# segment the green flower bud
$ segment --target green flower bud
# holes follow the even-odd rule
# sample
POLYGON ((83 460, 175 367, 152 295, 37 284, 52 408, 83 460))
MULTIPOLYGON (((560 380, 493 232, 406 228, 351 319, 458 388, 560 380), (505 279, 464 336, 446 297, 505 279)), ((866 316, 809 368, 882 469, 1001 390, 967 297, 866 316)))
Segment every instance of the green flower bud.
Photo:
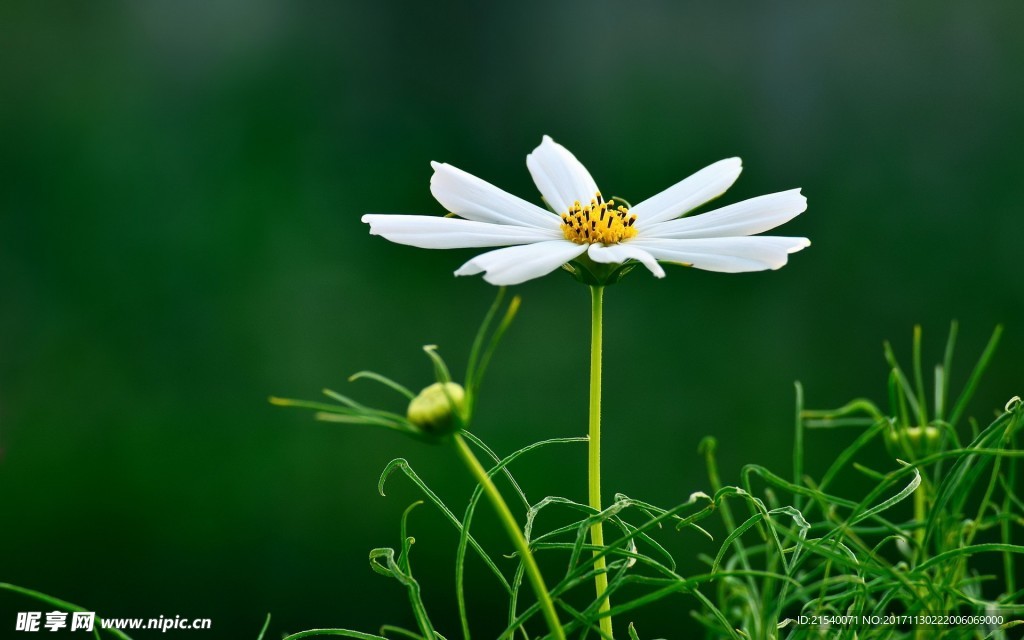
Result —
MULTIPOLYGON (((909 427, 900 427, 888 433, 888 439, 891 445, 898 445, 902 438, 912 453, 921 457, 937 452, 941 438, 941 433, 939 429, 933 426, 911 426, 909 427)), ((896 453, 902 453, 898 449, 896 453)))
POLYGON ((464 406, 465 392, 462 386, 453 382, 442 383, 438 382, 431 385, 422 390, 411 402, 408 408, 407 415, 410 422, 427 432, 438 435, 448 434, 456 430, 459 421, 455 419, 456 412, 461 416, 464 406))

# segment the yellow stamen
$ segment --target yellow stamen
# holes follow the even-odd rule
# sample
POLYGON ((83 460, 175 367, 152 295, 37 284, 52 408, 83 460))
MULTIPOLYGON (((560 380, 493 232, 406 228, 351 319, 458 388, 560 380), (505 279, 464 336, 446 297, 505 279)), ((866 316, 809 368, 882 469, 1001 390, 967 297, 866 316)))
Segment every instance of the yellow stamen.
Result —
POLYGON ((638 235, 635 227, 636 215, 630 214, 626 206, 615 206, 613 199, 605 202, 599 192, 586 206, 577 201, 566 212, 561 214, 562 223, 561 228, 566 239, 578 244, 594 244, 598 243, 608 245, 615 244, 638 235))

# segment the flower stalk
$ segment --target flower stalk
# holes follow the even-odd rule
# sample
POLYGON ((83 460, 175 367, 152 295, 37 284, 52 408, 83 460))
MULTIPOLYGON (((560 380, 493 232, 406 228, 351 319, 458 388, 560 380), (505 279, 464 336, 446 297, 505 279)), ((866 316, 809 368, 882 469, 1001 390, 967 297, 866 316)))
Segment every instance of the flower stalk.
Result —
MULTIPOLYGON (((589 506, 599 513, 602 511, 601 486, 601 395, 602 373, 603 317, 603 298, 604 286, 593 284, 590 288, 591 294, 591 321, 592 327, 589 401, 588 491, 589 506)), ((599 555, 594 562, 596 595, 601 600, 598 611, 602 614, 610 610, 610 600, 605 596, 608 586, 605 555, 599 555)), ((604 547, 603 523, 599 520, 591 528, 591 540, 596 549, 604 547)), ((600 618, 600 631, 612 638, 612 618, 606 615, 600 618)))
POLYGON ((456 432, 452 438, 457 452, 474 477, 480 484, 498 515, 501 522, 524 564, 525 572, 537 597, 542 611, 553 637, 559 640, 565 640, 566 636, 557 615, 553 601, 527 542, 507 504, 490 477, 460 433, 456 432))

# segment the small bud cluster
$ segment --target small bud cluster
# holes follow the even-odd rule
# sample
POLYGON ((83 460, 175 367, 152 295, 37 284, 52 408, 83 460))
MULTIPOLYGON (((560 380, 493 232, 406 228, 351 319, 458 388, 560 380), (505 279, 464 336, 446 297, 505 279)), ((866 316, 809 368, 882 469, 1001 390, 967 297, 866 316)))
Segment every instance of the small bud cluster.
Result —
MULTIPOLYGON (((917 457, 924 457, 939 450, 941 435, 940 429, 930 425, 922 427, 918 426, 898 427, 888 432, 888 440, 890 445, 898 447, 902 445, 907 447, 912 454, 917 457)), ((906 455, 898 448, 894 451, 898 455, 906 455)))

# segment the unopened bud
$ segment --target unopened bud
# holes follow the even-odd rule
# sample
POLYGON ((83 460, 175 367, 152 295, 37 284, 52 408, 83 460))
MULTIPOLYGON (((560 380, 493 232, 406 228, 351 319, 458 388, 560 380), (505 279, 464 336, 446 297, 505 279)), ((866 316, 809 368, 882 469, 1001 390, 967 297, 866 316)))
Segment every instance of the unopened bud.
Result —
POLYGON ((931 425, 922 427, 918 426, 900 427, 888 434, 889 442, 896 446, 902 438, 912 453, 918 456, 924 456, 937 452, 941 438, 941 433, 939 429, 931 425))
POLYGON ((463 387, 455 382, 441 383, 437 382, 423 389, 411 402, 408 408, 407 415, 410 422, 428 432, 439 435, 450 433, 456 429, 458 425, 455 414, 460 414, 463 409, 465 394, 463 387))

